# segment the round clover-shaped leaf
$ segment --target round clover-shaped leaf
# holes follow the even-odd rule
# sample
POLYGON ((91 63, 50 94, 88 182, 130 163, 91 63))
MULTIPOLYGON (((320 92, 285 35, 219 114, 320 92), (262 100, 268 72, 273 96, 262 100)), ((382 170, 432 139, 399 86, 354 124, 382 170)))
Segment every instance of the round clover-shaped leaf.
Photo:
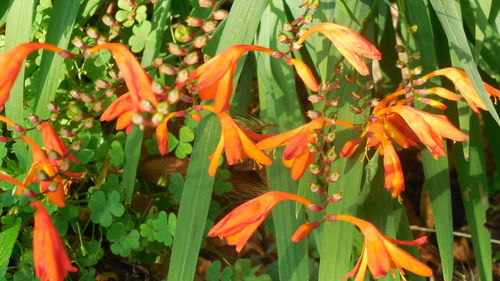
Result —
POLYGON ((119 141, 114 141, 111 143, 111 147, 109 152, 110 156, 110 162, 113 166, 117 167, 121 167, 123 165, 124 161, 124 151, 122 145, 119 141))
POLYGON ((149 37, 151 30, 152 24, 148 21, 144 21, 139 25, 137 25, 133 27, 132 32, 133 30, 133 34, 129 39, 129 44, 131 48, 132 52, 133 52, 137 53, 142 51, 147 43, 149 39, 149 37))
POLYGON ((104 256, 104 252, 99 242, 100 241, 94 240, 90 241, 83 241, 82 243, 82 247, 80 247, 77 251, 78 261, 80 265, 84 267, 96 265, 100 259, 104 256))
POLYGON ((184 126, 180 128, 179 133, 179 140, 182 142, 190 142, 194 140, 195 136, 195 135, 191 128, 187 126, 184 126))
POLYGON ((117 191, 112 191, 107 198, 104 192, 100 190, 92 193, 89 203, 89 207, 92 211, 91 218, 92 221, 99 224, 104 227, 109 227, 112 223, 112 216, 119 217, 123 215, 125 210, 123 205, 120 202, 120 193, 117 191))

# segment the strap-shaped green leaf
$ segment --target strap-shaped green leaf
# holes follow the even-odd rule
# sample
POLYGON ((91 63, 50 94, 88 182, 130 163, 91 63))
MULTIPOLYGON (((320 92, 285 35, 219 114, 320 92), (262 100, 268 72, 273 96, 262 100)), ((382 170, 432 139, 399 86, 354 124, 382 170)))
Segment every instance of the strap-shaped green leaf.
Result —
POLYGON ((6 271, 8 266, 13 247, 17 239, 21 224, 16 224, 11 227, 3 231, 0 235, 0 280, 4 280, 6 271))

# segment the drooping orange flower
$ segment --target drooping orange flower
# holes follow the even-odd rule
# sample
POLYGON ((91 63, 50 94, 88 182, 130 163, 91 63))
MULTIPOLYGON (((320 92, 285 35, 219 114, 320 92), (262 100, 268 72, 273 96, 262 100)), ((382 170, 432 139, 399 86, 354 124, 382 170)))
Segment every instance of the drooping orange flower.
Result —
MULTIPOLYGON (((421 84, 425 82, 430 78, 437 76, 444 76, 454 83, 455 86, 470 106, 474 112, 479 113, 479 108, 484 110, 488 110, 472 83, 466 72, 454 67, 449 67, 434 71, 424 76, 417 80, 418 83, 421 84)), ((498 98, 500 97, 500 91, 488 84, 483 82, 485 88, 487 93, 491 96, 498 98)), ((441 93, 446 91, 441 90, 444 88, 437 87, 441 93)))
POLYGON ((276 52, 264 47, 249 45, 233 45, 215 56, 197 68, 191 73, 187 82, 198 81, 198 83, 190 89, 194 91, 199 91, 199 95, 201 99, 206 100, 214 99, 215 112, 221 112, 228 109, 230 100, 233 90, 233 78, 239 58, 246 52, 251 51, 259 51, 272 55, 276 52))
POLYGON ((104 44, 95 46, 88 50, 92 53, 105 49, 109 50, 112 54, 129 91, 129 92, 121 96, 112 103, 103 113, 100 118, 101 121, 109 121, 118 118, 116 127, 117 131, 126 128, 128 133, 133 126, 132 119, 135 114, 152 110, 145 106, 143 102, 149 103, 153 106, 158 106, 158 100, 152 89, 152 80, 135 57, 125 45, 117 43, 106 43, 104 44))
POLYGON ((16 194, 21 195, 26 187, 31 183, 36 182, 40 182, 40 191, 45 192, 50 200, 59 207, 65 207, 65 196, 63 182, 60 176, 59 176, 55 167, 47 157, 41 147, 29 137, 23 135, 19 138, 30 145, 32 152, 33 161, 27 175, 23 181, 23 185, 16 191, 16 194), (41 177, 40 172, 45 175, 41 177))
POLYGON ((209 231, 208 236, 224 238, 228 245, 235 245, 237 253, 241 251, 244 245, 256 230, 262 223, 275 205, 284 200, 293 200, 303 204, 308 208, 316 211, 317 206, 301 196, 285 192, 271 191, 244 203, 236 208, 222 219, 209 231))
POLYGON ((338 120, 334 122, 328 122, 321 118, 313 120, 310 122, 289 131, 287 131, 277 135, 269 137, 257 143, 256 148, 262 150, 270 150, 286 144, 282 157, 283 164, 287 167, 291 168, 291 175, 294 180, 301 178, 305 171, 315 160, 315 152, 311 152, 308 148, 309 144, 317 142, 317 137, 314 131, 328 125, 342 125, 348 127, 353 127, 352 124, 344 121, 338 120))
POLYGON ((403 250, 393 244, 412 246, 421 245, 426 242, 427 237, 421 237, 415 240, 409 241, 401 241, 390 238, 381 233, 373 224, 358 218, 347 215, 335 215, 336 219, 346 221, 356 225, 362 233, 365 239, 361 255, 353 270, 343 276, 345 279, 357 274, 355 281, 363 281, 368 268, 374 279, 384 276, 393 269, 397 269, 403 275, 403 268, 420 276, 429 277, 433 275, 432 269, 403 250))
POLYGON ((168 152, 168 129, 167 125, 168 121, 174 117, 183 116, 184 116, 184 112, 174 112, 167 114, 164 118, 162 122, 157 126, 156 131, 157 140, 159 151, 162 156, 167 154, 168 152))
POLYGON ((214 152, 211 156, 211 161, 209 167, 209 175, 214 177, 218 167, 221 155, 224 150, 228 165, 234 165, 246 158, 252 159, 257 163, 261 165, 272 165, 272 159, 256 147, 255 142, 251 139, 261 136, 255 133, 251 134, 239 126, 227 112, 217 112, 212 106, 203 106, 203 108, 211 111, 217 114, 221 125, 221 134, 219 142, 214 152))
POLYGON ((288 58, 286 61, 287 63, 292 64, 295 68, 299 76, 303 81, 306 86, 312 91, 316 92, 320 91, 320 88, 311 70, 303 61, 296 59, 292 58, 288 58))
POLYGON ((1 69, 0 78, 0 111, 2 111, 6 102, 9 98, 11 89, 23 64, 23 62, 30 53, 36 50, 43 49, 55 52, 66 58, 72 57, 70 53, 50 44, 32 42, 30 43, 26 43, 20 44, 8 51, 0 55, 0 71, 1 69))
MULTIPOLYGON (((361 137, 367 137, 367 147, 375 147, 380 149, 380 154, 384 156, 385 182, 385 188, 392 191, 392 196, 396 198, 404 189, 404 177, 400 161, 395 149, 391 141, 393 140, 404 149, 412 146, 416 146, 420 143, 424 144, 436 160, 440 156, 446 156, 446 151, 444 146, 443 137, 456 141, 464 141, 468 137, 458 129, 443 115, 433 114, 418 110, 410 106, 396 104, 391 106, 386 103, 393 100, 398 91, 383 100, 374 108, 372 117, 366 126, 361 137)), ((360 142, 360 138, 346 143, 340 153, 340 157, 349 157, 356 149, 360 142)))
POLYGON ((72 266, 58 232, 53 223, 50 216, 40 201, 35 201, 31 204, 36 210, 34 220, 33 243, 33 256, 36 276, 42 281, 62 281, 65 279, 69 272, 76 272, 77 268, 72 266))
POLYGON ((335 46, 338 50, 352 65, 361 75, 367 75, 371 72, 363 60, 361 56, 364 56, 371 59, 381 60, 382 56, 378 49, 357 32, 347 27, 338 24, 326 22, 317 25, 311 28, 301 36, 297 42, 298 44, 302 44, 307 37, 314 33, 319 32, 328 38, 335 46))

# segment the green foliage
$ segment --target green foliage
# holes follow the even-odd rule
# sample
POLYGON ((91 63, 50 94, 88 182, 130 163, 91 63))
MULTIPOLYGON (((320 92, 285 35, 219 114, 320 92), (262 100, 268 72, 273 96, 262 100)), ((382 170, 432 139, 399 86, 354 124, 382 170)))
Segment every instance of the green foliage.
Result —
POLYGON ((113 221, 113 217, 120 217, 124 214, 125 208, 120 202, 120 193, 115 190, 106 195, 104 192, 100 191, 93 192, 91 196, 89 203, 89 207, 92 212, 91 218, 93 222, 97 223, 105 227, 109 227, 113 221))

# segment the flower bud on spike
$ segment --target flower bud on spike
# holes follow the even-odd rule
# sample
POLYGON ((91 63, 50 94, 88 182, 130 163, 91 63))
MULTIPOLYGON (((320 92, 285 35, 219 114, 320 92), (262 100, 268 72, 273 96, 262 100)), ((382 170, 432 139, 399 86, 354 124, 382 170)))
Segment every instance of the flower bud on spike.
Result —
POLYGON ((357 101, 362 99, 363 97, 363 95, 359 93, 357 93, 353 91, 351 93, 351 97, 355 100, 357 101))
POLYGON ((59 169, 63 171, 67 171, 69 170, 71 165, 69 160, 67 159, 65 159, 58 164, 59 169))
POLYGON ((78 141, 73 142, 70 146, 69 148, 73 151, 79 151, 81 147, 81 140, 76 140, 78 141))
POLYGON ((336 222, 337 220, 336 215, 332 214, 327 214, 329 215, 325 215, 325 219, 328 221, 332 222, 336 222))
POLYGON ((144 116, 143 116, 139 113, 137 113, 132 116, 132 123, 136 125, 140 125, 144 124, 145 120, 144 116))
POLYGON ((47 173, 44 173, 46 172, 40 170, 40 171, 37 172, 36 176, 39 181, 45 182, 50 180, 50 178, 47 173))
POLYGON ((194 34, 189 26, 186 26, 182 24, 180 24, 175 28, 174 32, 174 36, 175 40, 182 43, 186 43, 191 42, 194 38, 194 34))
POLYGON ((314 194, 319 194, 323 192, 323 190, 319 184, 314 182, 310 184, 310 188, 311 192, 316 193, 314 194))
POLYGON ((415 75, 420 75, 422 72, 422 66, 418 66, 414 68, 411 71, 412 74, 415 75))
POLYGON ((207 44, 208 36, 199 36, 194 39, 193 44, 194 47, 200 49, 206 46, 207 44))
POLYGON ((324 136, 324 141, 328 143, 330 143, 334 141, 335 141, 336 137, 336 131, 332 130, 333 131, 327 132, 329 133, 324 136))
POLYGON ((86 94, 82 93, 80 96, 80 98, 83 102, 88 103, 93 103, 97 100, 95 98, 86 94))
POLYGON ((191 119, 196 121, 200 121, 202 118, 201 114, 197 112, 195 112, 191 114, 190 117, 191 119))
POLYGON ((178 56, 182 56, 186 55, 187 51, 179 45, 171 42, 169 42, 168 44, 167 42, 168 50, 172 55, 178 56))
POLYGON ((297 38, 299 38, 303 36, 308 30, 308 28, 300 28, 296 35, 297 38))
POLYGON ((38 123, 40 122, 40 118, 38 116, 31 114, 29 114, 28 117, 27 117, 30 122, 34 123, 38 123))
POLYGON ((406 52, 406 50, 405 46, 401 45, 400 46, 399 44, 395 46, 396 51, 402 53, 402 52, 406 52))
POLYGON ((338 170, 335 170, 333 173, 328 176, 326 180, 328 181, 326 182, 333 183, 337 182, 340 177, 340 174, 338 170))
POLYGON ((6 137, 4 136, 0 136, 0 142, 7 142, 11 141, 11 138, 6 137))
POLYGON ((317 212, 321 212, 323 211, 323 207, 319 205, 313 204, 311 205, 309 205, 308 208, 310 211, 317 212))
POLYGON ((176 83, 181 84, 185 83, 188 80, 189 76, 189 71, 186 69, 182 69, 177 73, 176 82, 176 83))
POLYGON ((339 99, 341 98, 337 97, 331 100, 327 101, 326 105, 329 107, 337 107, 339 102, 339 99))
POLYGON ((307 2, 308 8, 307 6, 308 10, 314 10, 318 8, 320 4, 320 1, 318 0, 308 0, 307 2))
POLYGON ((205 21, 201 28, 205 33, 209 33, 215 30, 215 29, 217 25, 217 21, 213 20, 209 20, 211 21, 205 21))
POLYGON ((168 94, 167 101, 169 104, 173 104, 177 103, 180 99, 180 94, 179 90, 175 89, 171 89, 168 94))
POLYGON ((77 36, 76 36, 71 40, 73 41, 71 41, 73 45, 77 48, 81 48, 85 45, 81 38, 77 36))
POLYGON ((317 175, 321 173, 321 172, 320 168, 318 164, 311 164, 309 167, 309 169, 312 175, 317 175))
POLYGON ((72 90, 69 92, 72 97, 76 99, 80 99, 80 93, 74 90, 72 90))
POLYGON ((100 34, 99 30, 95 27, 89 27, 88 29, 87 27, 86 33, 89 37, 93 39, 97 39, 98 38, 100 34))
POLYGON ((52 112, 58 112, 60 110, 59 106, 58 106, 51 102, 50 101, 47 105, 47 109, 52 112))
POLYGON ((184 57, 183 62, 188 65, 194 65, 198 63, 199 59, 199 55, 197 51, 192 51, 194 52, 191 52, 184 57))
POLYGON ((291 43, 291 39, 285 34, 286 33, 280 32, 278 36, 278 42, 284 44, 289 44, 291 43))
POLYGON ((286 55, 282 52, 277 51, 273 53, 272 56, 274 58, 275 58, 279 59, 284 57, 286 55))
POLYGON ((199 0, 198 2, 200 6, 200 7, 205 8, 211 8, 215 6, 216 2, 216 0, 199 0))
POLYGON ((292 27, 293 26, 294 26, 301 22, 303 20, 303 16, 300 16, 294 20, 290 23, 292 27))
POLYGON ((409 28, 409 32, 411 33, 414 33, 418 31, 418 25, 413 25, 409 28))
POLYGON ((308 143, 307 146, 308 151, 311 152, 317 152, 318 150, 319 149, 315 146, 316 145, 312 143, 308 143))
POLYGON ((307 112, 307 116, 311 119, 317 119, 321 117, 322 116, 322 112, 318 111, 310 110, 307 112))
POLYGON ((343 196, 343 191, 341 190, 338 191, 333 193, 328 197, 328 201, 332 203, 335 203, 341 200, 342 200, 343 196))
POLYGON ((111 85, 108 81, 101 79, 99 79, 95 81, 95 87, 98 89, 107 89, 111 87, 111 85))
POLYGON ((410 55, 408 59, 411 60, 417 60, 421 58, 421 56, 420 52, 416 52, 414 53, 411 55, 410 55))
POLYGON ((414 80, 413 79, 413 84, 418 86, 421 85, 422 85, 428 81, 424 79, 419 79, 421 78, 414 80))
POLYGON ((363 113, 364 110, 360 107, 356 105, 350 105, 350 109, 352 113, 353 112, 355 114, 359 114, 363 113))
POLYGON ((156 112, 156 114, 155 112, 151 118, 151 122, 155 125, 159 125, 163 120, 165 116, 160 112, 156 112))
POLYGON ((314 18, 314 14, 308 14, 304 17, 303 24, 305 24, 306 25, 311 23, 312 22, 314 18))
POLYGON ((312 223, 307 223, 303 224, 297 228, 297 229, 293 234, 291 238, 291 241, 296 243, 297 242, 301 241, 303 239, 307 236, 308 236, 310 232, 314 229, 319 227, 321 223, 317 222, 310 222, 312 223))
POLYGON ((51 182, 48 186, 48 190, 49 192, 53 192, 57 191, 58 187, 58 183, 56 182, 51 182))
POLYGON ((180 96, 180 100, 182 100, 182 101, 187 103, 191 103, 193 102, 193 98, 192 97, 188 95, 183 94, 180 96))
POLYGON ((345 76, 345 80, 349 83, 352 83, 356 82, 356 77, 350 74, 346 74, 345 76))
POLYGON ((326 163, 330 164, 334 162, 338 157, 334 147, 332 147, 326 154, 324 160, 326 163))
POLYGON ((23 127, 19 125, 15 125, 14 127, 13 125, 13 130, 16 132, 22 133, 26 131, 27 130, 23 127))
POLYGON ((193 27, 201 27, 203 24, 203 19, 197 17, 189 16, 188 16, 185 21, 188 26, 193 27))
POLYGON ((59 134, 64 137, 68 137, 70 138, 75 136, 75 134, 71 128, 65 127, 61 127, 59 130, 59 134))
POLYGON ((293 28, 290 23, 284 23, 282 29, 284 29, 282 30, 286 32, 290 32, 294 29, 293 28))
POLYGON ((48 153, 48 158, 54 160, 61 160, 62 158, 62 157, 58 152, 51 150, 48 153))
POLYGON ((289 49, 292 51, 298 51, 302 46, 302 45, 294 41, 292 44, 291 48, 289 49))
POLYGON ((109 27, 113 26, 116 23, 113 17, 107 14, 105 15, 101 18, 101 19, 104 24, 109 27))
POLYGON ((223 9, 221 9, 214 11, 212 14, 213 19, 219 21, 224 20, 227 16, 228 15, 228 11, 223 9))
POLYGON ((312 103, 313 103, 313 104, 322 102, 324 100, 324 96, 320 94, 316 94, 308 96, 308 100, 312 103))
POLYGON ((159 67, 159 71, 167 75, 176 75, 177 73, 177 69, 173 66, 169 64, 164 64, 159 67))
POLYGON ((161 102, 157 105, 156 110, 161 113, 165 115, 169 113, 170 109, 169 111, 169 104, 167 102, 163 101, 164 102, 161 102))

